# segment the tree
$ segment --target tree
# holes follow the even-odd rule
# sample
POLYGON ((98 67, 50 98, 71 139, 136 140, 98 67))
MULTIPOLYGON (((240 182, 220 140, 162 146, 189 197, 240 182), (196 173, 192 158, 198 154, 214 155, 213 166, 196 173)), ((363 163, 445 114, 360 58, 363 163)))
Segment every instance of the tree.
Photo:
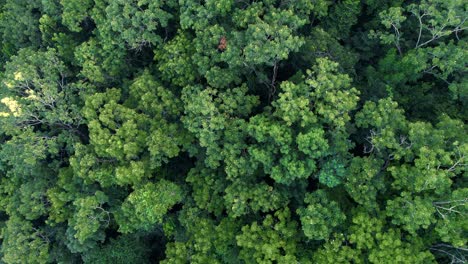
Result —
POLYGON ((62 23, 66 26, 72 31, 80 32, 82 29, 80 26, 86 19, 90 17, 90 12, 93 6, 93 1, 91 0, 80 1, 72 0, 61 0, 60 3, 63 9, 62 18, 62 23))
POLYGON ((401 237, 402 235, 400 229, 395 229, 383 230, 384 222, 378 218, 371 217, 362 211, 357 211, 353 217, 348 236, 338 233, 335 238, 329 241, 320 249, 315 257, 315 261, 331 261, 341 263, 345 263, 352 260, 358 263, 363 263, 367 262, 374 263, 424 263, 433 262, 434 258, 432 254, 424 249, 424 243, 417 237, 410 237, 406 238, 408 242, 404 241, 401 237))
POLYGON ((96 249, 86 254, 83 259, 85 263, 107 263, 111 262, 120 264, 129 263, 150 263, 149 249, 146 245, 145 241, 145 237, 141 237, 134 235, 122 235, 115 239, 111 239, 109 243, 100 247, 99 249, 96 249))
POLYGON ((456 58, 463 59, 466 54, 462 53, 466 42, 460 34, 466 29, 467 20, 463 5, 460 1, 423 1, 415 3, 404 6, 392 7, 383 11, 379 14, 382 25, 387 29, 383 30, 370 31, 371 36, 380 39, 381 43, 396 46, 399 56, 394 51, 390 51, 379 64, 379 74, 384 82, 391 87, 391 92, 397 101, 402 103, 408 112, 413 112, 416 117, 430 119, 430 115, 423 115, 428 113, 444 112, 454 117, 461 113, 466 113, 463 101, 465 92, 461 85, 464 83, 463 66, 456 58), (407 95, 411 89, 411 96, 407 95))
POLYGON ((296 254, 298 238, 297 233, 297 223, 289 218, 291 214, 288 208, 277 210, 274 214, 268 214, 261 223, 256 222, 242 227, 242 233, 236 237, 237 243, 241 248, 239 257, 247 262, 265 263, 278 262, 292 262, 299 261, 296 254))
POLYGON ((3 104, 8 110, 2 112, 2 116, 7 117, 4 131, 8 131, 13 123, 16 128, 39 127, 49 128, 46 131, 53 135, 54 131, 66 130, 72 133, 80 134, 79 127, 83 121, 79 109, 81 105, 78 94, 79 90, 79 86, 71 82, 67 79, 69 72, 63 62, 59 59, 55 50, 51 49, 44 52, 36 52, 30 49, 21 49, 5 67, 2 91, 1 95, 3 104))
POLYGON ((15 55, 18 50, 26 47, 37 48, 41 43, 41 37, 39 29, 39 20, 41 13, 42 6, 40 1, 2 1, 2 7, 0 29, 2 41, 2 61, 7 61, 11 56, 15 55))
POLYGON ((153 170, 168 162, 170 158, 177 156, 181 148, 189 140, 181 126, 180 122, 174 122, 176 117, 180 112, 179 100, 168 90, 162 87, 149 73, 145 72, 134 80, 129 89, 130 95, 123 105, 120 102, 122 94, 118 89, 110 89, 102 93, 96 93, 88 97, 82 111, 88 123, 90 145, 77 144, 75 156, 71 158, 71 165, 79 176, 90 182, 97 181, 105 187, 115 183, 119 185, 137 184, 145 179, 150 177, 153 170))
POLYGON ((38 229, 29 222, 19 217, 12 217, 7 223, 6 227, 2 230, 2 252, 3 256, 2 260, 8 263, 45 263, 49 261, 48 249, 49 247, 50 241, 43 229, 38 229))
POLYGON ((86 251, 90 247, 94 247, 94 244, 89 242, 103 241, 105 237, 104 232, 105 228, 109 225, 111 220, 110 216, 110 212, 106 210, 105 204, 108 198, 106 196, 103 192, 96 192, 94 196, 89 196, 76 199, 73 203, 75 210, 73 217, 69 219, 67 233, 68 237, 71 242, 69 247, 73 254, 74 253, 86 251))
POLYGON ((164 263, 240 263, 235 235, 240 232, 241 222, 230 218, 224 218, 219 222, 212 219, 206 214, 195 207, 185 207, 180 213, 178 219, 181 228, 175 232, 175 242, 169 243, 166 252, 166 259, 161 262, 164 263))
POLYGON ((337 74, 337 64, 326 59, 317 59, 317 65, 312 71, 308 71, 302 82, 297 84, 288 81, 281 83, 281 90, 276 101, 272 103, 274 110, 271 117, 266 114, 260 114, 250 119, 248 130, 250 135, 257 141, 257 145, 251 146, 249 150, 255 160, 263 166, 265 173, 270 174, 273 179, 279 183, 290 184, 293 180, 308 177, 317 170, 317 161, 332 154, 339 155, 346 152, 350 145, 347 139, 346 126, 350 119, 348 112, 355 108, 357 97, 357 90, 350 87, 350 81, 348 76, 343 74, 337 74), (322 126, 330 126, 329 131, 326 135, 322 126), (339 103, 342 109, 335 109, 334 104, 339 103), (333 144, 329 144, 329 140, 333 139, 333 144))
POLYGON ((117 222, 119 225, 119 231, 123 233, 129 233, 134 230, 148 230, 158 223, 162 223, 164 215, 168 212, 171 207, 182 201, 183 195, 182 190, 175 184, 165 180, 160 180, 157 184, 149 183, 136 190, 129 195, 122 205, 121 210, 122 210, 117 217, 117 222))
POLYGON ((99 24, 97 25, 102 35, 107 34, 117 33, 128 46, 133 49, 141 49, 142 46, 149 45, 156 45, 162 42, 162 37, 158 35, 160 28, 167 28, 169 20, 174 16, 166 10, 176 6, 176 1, 154 1, 140 0, 138 1, 109 1, 105 8, 106 19, 101 29, 99 24))
POLYGON ((298 214, 301 218, 301 222, 304 233, 308 238, 316 240, 328 240, 329 236, 336 227, 344 223, 346 216, 341 211, 338 205, 335 201, 331 201, 327 196, 327 193, 322 190, 317 190, 315 193, 307 194, 304 201, 307 205, 307 207, 298 209, 298 214))

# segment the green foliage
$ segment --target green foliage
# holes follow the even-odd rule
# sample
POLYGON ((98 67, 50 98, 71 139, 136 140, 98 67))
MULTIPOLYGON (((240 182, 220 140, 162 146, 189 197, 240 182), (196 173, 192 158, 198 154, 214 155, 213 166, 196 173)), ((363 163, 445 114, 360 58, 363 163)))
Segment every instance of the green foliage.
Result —
POLYGON ((361 11, 361 1, 353 0, 346 0, 338 2, 331 7, 326 18, 323 20, 324 27, 331 35, 338 39, 344 39, 348 37, 351 32, 351 27, 356 24, 359 15, 361 11))
POLYGON ((119 232, 128 233, 135 230, 149 230, 154 227, 155 224, 162 223, 164 217, 167 213, 169 209, 182 200, 183 196, 181 188, 174 183, 164 180, 160 180, 157 184, 149 183, 137 189, 129 195, 122 205, 122 211, 118 216, 117 221, 119 224, 119 232))
POLYGON ((171 82, 172 84, 182 86, 187 86, 193 83, 199 76, 197 73, 196 66, 190 56, 195 52, 195 48, 190 44, 191 38, 188 32, 178 31, 176 36, 165 44, 161 49, 155 49, 155 59, 158 63, 158 68, 162 73, 161 78, 171 82))
POLYGON ((286 207, 285 209, 281 209, 272 214, 267 215, 261 223, 254 222, 250 225, 242 226, 242 233, 236 237, 237 241, 237 245, 241 247, 239 257, 246 262, 265 263, 278 262, 289 263, 298 261, 296 257, 298 235, 297 234, 297 223, 293 220, 290 219, 291 212, 286 207))
POLYGON ((314 262, 319 263, 352 263, 350 262, 359 263, 364 263, 363 258, 360 252, 350 247, 343 243, 345 240, 343 234, 340 234, 330 240, 321 248, 316 251, 313 257, 314 262))
POLYGON ((318 65, 311 71, 307 72, 308 76, 298 85, 288 81, 281 83, 281 91, 276 101, 272 104, 275 108, 273 118, 266 115, 257 115, 251 118, 248 127, 248 132, 260 145, 250 147, 249 152, 257 162, 261 163, 265 170, 277 183, 290 184, 294 179, 306 178, 316 171, 317 167, 316 161, 333 153, 344 152, 350 147, 346 139, 346 126, 350 119, 349 112, 356 106, 357 96, 357 90, 350 87, 350 80, 348 76, 343 74, 337 74, 337 64, 322 58, 317 60, 318 65), (331 129, 327 134, 320 126, 327 124, 331 129), (331 147, 327 137, 334 138, 334 143, 331 147), (340 109, 335 107, 339 101, 340 109))
POLYGON ((407 237, 408 242, 401 239, 401 231, 397 229, 383 230, 384 223, 381 219, 371 217, 359 210, 353 217, 347 240, 342 234, 337 234, 335 238, 328 241, 318 252, 314 257, 317 262, 347 263, 352 260, 357 263, 430 263, 435 262, 432 254, 424 249, 424 244, 418 239, 414 237, 407 237))
POLYGON ((164 10, 175 5, 174 1, 159 1, 139 0, 125 1, 109 1, 109 4, 105 7, 106 20, 102 21, 104 25, 99 25, 101 34, 119 34, 120 38, 132 49, 138 49, 145 45, 155 45, 162 41, 161 37, 157 34, 156 30, 160 27, 167 27, 169 22, 173 15, 164 10))
POLYGON ((111 239, 110 242, 100 247, 95 249, 88 253, 83 257, 84 263, 94 263, 98 264, 113 263, 119 264, 132 263, 149 263, 149 256, 148 252, 149 248, 147 247, 143 237, 139 237, 135 235, 122 235, 115 239, 111 239))
POLYGON ((436 230, 442 241, 454 246, 455 247, 463 247, 466 243, 466 239, 465 235, 468 230, 464 215, 466 215, 468 209, 466 195, 468 191, 467 188, 456 189, 446 200, 438 200, 433 203, 439 217, 436 226, 436 230))
POLYGON ((68 219, 68 223, 64 237, 64 242, 71 253, 84 253, 96 247, 98 243, 102 243, 105 239, 105 230, 108 228, 111 221, 111 216, 106 203, 107 198, 103 192, 97 191, 94 196, 83 196, 74 200, 72 206, 72 216, 68 219))
POLYGON ((450 1, 430 0, 412 4, 405 7, 392 7, 380 13, 381 22, 387 29, 392 30, 394 34, 388 33, 377 33, 383 43, 387 44, 394 43, 400 51, 400 44, 403 34, 402 29, 404 21, 410 22, 404 14, 407 13, 416 17, 418 23, 412 27, 407 28, 413 32, 407 35, 416 41, 415 48, 421 48, 440 38, 456 33, 466 26, 466 19, 463 13, 466 6, 460 1, 454 0, 450 1))
POLYGON ((7 1, 2 1, 2 10, 0 18, 0 29, 2 40, 2 59, 5 61, 15 54, 21 48, 27 47, 36 48, 40 45, 41 37, 39 29, 39 19, 41 15, 41 1, 37 0, 32 1, 24 0, 17 1, 15 0, 9 0, 7 1))
POLYGON ((128 65, 125 64, 125 51, 123 47, 112 44, 99 39, 91 38, 91 39, 77 47, 75 51, 75 57, 78 63, 82 67, 80 74, 83 77, 97 83, 104 83, 107 81, 115 80, 119 74, 125 73, 128 69, 128 65))
POLYGON ((319 179, 320 183, 324 184, 329 187, 332 188, 337 186, 342 183, 343 180, 346 174, 346 169, 344 164, 340 160, 334 159, 330 160, 324 164, 320 171, 319 175, 319 179))
POLYGON ((60 0, 60 4, 61 4, 63 8, 62 19, 62 23, 66 26, 72 31, 76 31, 77 32, 81 31, 80 24, 90 15, 89 12, 93 4, 92 0, 79 1, 75 0, 60 0))
POLYGON ((220 215, 224 209, 224 204, 223 193, 226 187, 227 183, 222 172, 218 170, 214 170, 207 168, 203 166, 198 166, 191 169, 187 176, 186 181, 190 183, 193 191, 192 196, 198 207, 212 213, 216 215, 220 215))
POLYGON ((205 215, 197 209, 192 207, 188 209, 184 209, 179 216, 179 220, 183 228, 182 234, 176 237, 175 242, 169 243, 166 252, 167 258, 161 263, 240 263, 238 256, 238 250, 235 235, 239 232, 241 227, 239 222, 230 218, 225 218, 218 223, 205 215))
POLYGON ((405 229, 411 234, 415 234, 418 229, 421 228, 427 229, 432 223, 431 222, 435 220, 433 217, 435 210, 429 198, 417 196, 413 198, 407 193, 403 192, 401 197, 397 197, 396 199, 388 201, 386 209, 388 216, 392 217, 392 223, 402 226, 405 229))
POLYGON ((104 187, 114 183, 121 185, 136 184, 146 178, 151 177, 151 171, 147 168, 156 168, 168 162, 170 158, 177 156, 181 147, 187 140, 180 124, 172 122, 177 115, 181 111, 179 101, 172 93, 161 86, 149 73, 145 72, 141 76, 137 77, 129 87, 129 96, 123 105, 120 101, 122 96, 120 91, 116 89, 109 89, 103 93, 96 93, 92 96, 88 97, 82 111, 88 122, 89 135, 91 146, 85 146, 77 143, 75 156, 71 160, 71 164, 78 175, 88 181, 99 181, 104 187))
POLYGON ((356 106, 359 92, 355 88, 351 87, 351 81, 350 77, 344 74, 339 74, 337 70, 338 64, 327 59, 317 59, 317 64, 312 70, 307 72, 307 78, 305 82, 309 87, 313 89, 310 95, 312 98, 314 111, 319 118, 319 120, 333 128, 339 129, 344 128, 346 124, 350 119, 349 112, 353 110, 356 106))
POLYGON ((361 250, 368 250, 368 260, 372 263, 427 263, 433 261, 433 256, 429 252, 424 250, 422 242, 415 239, 409 238, 410 243, 401 240, 401 234, 399 229, 390 229, 387 231, 382 230, 383 224, 381 220, 369 217, 369 216, 362 213, 357 213, 353 219, 353 224, 351 228, 350 242, 356 245, 356 249, 361 250), (390 254, 393 258, 389 259, 390 254))
POLYGON ((465 263, 467 239, 467 136, 468 96, 466 70, 467 26, 466 3, 460 0, 391 1, 387 0, 293 1, 199 0, 0 0, 0 34, 2 67, 0 74, 0 254, 2 263, 390 263, 465 263))
POLYGON ((349 74, 354 74, 356 64, 358 60, 358 56, 353 49, 345 46, 342 46, 336 38, 337 36, 329 33, 320 27, 314 27, 310 33, 310 37, 306 38, 306 42, 302 48, 304 51, 300 53, 300 56, 294 56, 293 54, 295 60, 303 60, 307 63, 313 63, 317 58, 324 57, 339 63, 338 68, 349 74))
POLYGON ((298 209, 298 215, 299 215, 304 233, 308 238, 316 240, 321 240, 323 239, 328 240, 329 236, 335 228, 343 223, 346 217, 341 211, 338 204, 334 201, 332 201, 327 197, 327 193, 322 190, 315 191, 317 192, 307 194, 304 200, 308 207, 298 209))
POLYGON ((2 231, 2 251, 3 256, 2 260, 8 263, 44 263, 48 262, 49 255, 48 252, 50 242, 44 230, 35 228, 31 223, 19 217, 13 217, 8 220, 5 227, 2 231))
POLYGON ((209 88, 204 89, 199 86, 194 87, 188 86, 183 89, 182 94, 182 99, 185 104, 185 115, 182 120, 187 130, 194 134, 199 141, 200 146, 206 149, 206 156, 205 163, 208 167, 215 168, 219 166, 219 162, 223 157, 221 143, 224 137, 223 133, 226 128, 237 119, 247 116, 258 103, 258 98, 255 96, 250 96, 246 95, 247 87, 244 85, 240 87, 227 90, 223 92, 219 92, 215 89, 209 88))
POLYGON ((54 49, 50 49, 44 52, 36 52, 30 49, 23 49, 19 51, 17 56, 13 56, 10 62, 6 64, 2 83, 1 102, 3 103, 1 116, 6 117, 6 120, 2 118, 2 123, 6 121, 4 131, 7 132, 12 129, 39 126, 45 126, 49 128, 46 130, 49 135, 53 134, 57 129, 67 130, 77 133, 77 128, 82 122, 82 118, 79 112, 78 88, 75 84, 69 82, 67 78, 68 73, 64 64, 58 57, 54 49))
POLYGON ((345 185, 346 190, 352 199, 359 204, 367 207, 374 208, 378 206, 376 202, 378 192, 385 187, 381 174, 379 174, 382 166, 382 161, 376 159, 355 157, 350 164, 346 181, 344 185, 345 185))
POLYGON ((250 183, 238 181, 235 181, 225 189, 225 194, 224 198, 226 207, 231 217, 238 217, 242 215, 245 215, 251 212, 269 212, 278 209, 284 205, 285 195, 277 189, 270 186, 264 182, 256 183, 250 183))
POLYGON ((390 89, 396 100, 414 117, 427 119, 441 112, 460 118, 466 114, 466 105, 463 99, 465 93, 462 87, 464 76, 462 68, 465 68, 463 64, 457 62, 466 58, 466 40, 459 35, 466 29, 467 24, 465 11, 466 5, 460 1, 422 1, 404 6, 397 6, 382 11, 379 16, 386 30, 370 30, 370 36, 381 39, 381 43, 394 45, 398 51, 399 58, 393 50, 381 60, 378 71, 381 80, 377 86, 391 86, 384 89, 390 89))

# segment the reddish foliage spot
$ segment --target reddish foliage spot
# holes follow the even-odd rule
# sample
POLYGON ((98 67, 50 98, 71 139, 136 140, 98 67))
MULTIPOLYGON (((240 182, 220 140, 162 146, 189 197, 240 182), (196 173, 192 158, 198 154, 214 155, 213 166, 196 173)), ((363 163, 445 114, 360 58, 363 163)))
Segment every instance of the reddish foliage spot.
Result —
POLYGON ((226 49, 227 45, 227 41, 225 36, 222 36, 219 41, 218 48, 218 50, 223 51, 226 49))

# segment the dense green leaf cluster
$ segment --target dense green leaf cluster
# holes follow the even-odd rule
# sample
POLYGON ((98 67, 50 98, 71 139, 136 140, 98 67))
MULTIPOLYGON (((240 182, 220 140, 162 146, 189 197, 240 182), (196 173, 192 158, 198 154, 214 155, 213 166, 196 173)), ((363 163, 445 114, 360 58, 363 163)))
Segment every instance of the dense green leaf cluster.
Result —
POLYGON ((459 0, 337 0, 261 0, 0 0, 1 67, 0 72, 0 258, 2 263, 298 263, 460 263, 468 262, 468 144, 467 17, 467 2, 459 0))

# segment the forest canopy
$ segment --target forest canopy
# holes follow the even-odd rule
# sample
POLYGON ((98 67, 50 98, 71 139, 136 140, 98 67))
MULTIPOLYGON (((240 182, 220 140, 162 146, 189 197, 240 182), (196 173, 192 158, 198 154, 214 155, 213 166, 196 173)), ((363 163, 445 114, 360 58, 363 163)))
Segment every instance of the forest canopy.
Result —
POLYGON ((2 263, 203 263, 286 263, 468 263, 468 146, 467 1, 457 0, 313 0, 0 0, 0 258, 2 263))

